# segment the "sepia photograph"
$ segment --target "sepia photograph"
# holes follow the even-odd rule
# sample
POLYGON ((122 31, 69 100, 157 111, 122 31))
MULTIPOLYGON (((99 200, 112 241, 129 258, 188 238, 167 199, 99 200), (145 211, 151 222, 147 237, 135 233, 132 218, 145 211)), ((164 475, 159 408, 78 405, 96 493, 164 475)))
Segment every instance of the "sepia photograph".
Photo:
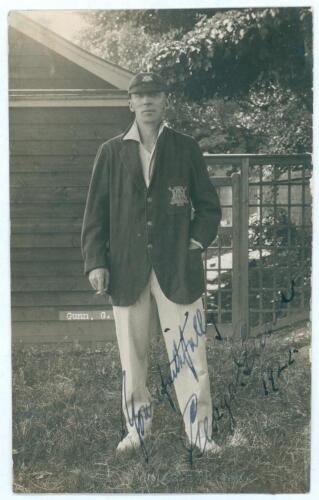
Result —
POLYGON ((311 364, 313 144, 313 10, 312 5, 223 7, 212 1, 211 7, 123 9, 11 10, 7 16, 7 37, 9 157, 12 435, 12 493, 163 494, 299 494, 311 492, 311 364))

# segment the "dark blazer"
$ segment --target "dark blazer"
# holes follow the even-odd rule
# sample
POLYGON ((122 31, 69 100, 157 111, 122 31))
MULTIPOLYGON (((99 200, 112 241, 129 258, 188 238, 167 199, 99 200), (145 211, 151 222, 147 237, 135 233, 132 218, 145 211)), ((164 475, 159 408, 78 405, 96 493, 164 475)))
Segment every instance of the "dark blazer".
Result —
POLYGON ((209 178, 205 162, 197 143, 193 138, 165 126, 157 142, 155 161, 149 187, 145 185, 137 142, 133 140, 123 140, 125 133, 102 144, 96 156, 87 198, 82 230, 81 240, 85 274, 97 267, 107 267, 111 273, 108 291, 115 306, 128 306, 135 302, 146 285, 152 266, 163 292, 171 301, 182 304, 190 304, 201 296, 205 285, 201 249, 189 250, 189 241, 191 237, 198 241, 206 248, 216 236, 221 216, 221 211, 218 196, 209 178))

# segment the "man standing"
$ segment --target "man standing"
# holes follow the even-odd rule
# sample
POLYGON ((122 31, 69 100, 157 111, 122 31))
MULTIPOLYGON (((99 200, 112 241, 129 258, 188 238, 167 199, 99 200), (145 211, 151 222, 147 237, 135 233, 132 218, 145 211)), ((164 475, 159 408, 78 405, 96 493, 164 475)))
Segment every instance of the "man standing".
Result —
POLYGON ((204 274, 201 254, 216 236, 221 215, 218 197, 210 181, 202 154, 195 140, 168 127, 162 120, 167 102, 167 87, 156 73, 140 73, 133 77, 128 89, 130 110, 135 113, 135 120, 127 131, 101 145, 96 156, 86 204, 81 237, 84 269, 93 288, 99 293, 110 293, 112 302, 123 376, 122 400, 128 433, 116 449, 121 450, 139 446, 143 437, 150 433, 152 415, 149 392, 146 385, 150 334, 151 300, 155 298, 171 370, 171 375, 189 443, 203 451, 217 451, 219 446, 211 439, 212 407, 206 356, 204 315, 202 297, 204 290, 204 274))

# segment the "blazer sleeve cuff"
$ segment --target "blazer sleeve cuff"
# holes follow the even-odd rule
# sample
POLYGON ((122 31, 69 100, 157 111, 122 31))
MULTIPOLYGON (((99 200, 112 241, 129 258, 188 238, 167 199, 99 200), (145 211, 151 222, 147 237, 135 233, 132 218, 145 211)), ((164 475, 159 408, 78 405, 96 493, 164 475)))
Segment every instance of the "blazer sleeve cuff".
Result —
POLYGON ((192 239, 198 242, 202 245, 203 250, 206 250, 209 245, 214 241, 217 235, 218 229, 218 225, 219 221, 217 220, 216 219, 216 223, 211 223, 211 227, 216 229, 210 231, 208 235, 207 232, 207 227, 203 228, 199 225, 193 225, 193 227, 191 233, 191 239, 192 239))
POLYGON ((204 249, 203 245, 199 241, 194 239, 194 238, 191 237, 190 240, 190 242, 194 243, 197 246, 202 249, 204 249))
POLYGON ((107 257, 94 257, 96 258, 91 258, 86 260, 84 264, 84 274, 86 275, 92 270, 96 268, 104 268, 109 269, 109 265, 107 257))

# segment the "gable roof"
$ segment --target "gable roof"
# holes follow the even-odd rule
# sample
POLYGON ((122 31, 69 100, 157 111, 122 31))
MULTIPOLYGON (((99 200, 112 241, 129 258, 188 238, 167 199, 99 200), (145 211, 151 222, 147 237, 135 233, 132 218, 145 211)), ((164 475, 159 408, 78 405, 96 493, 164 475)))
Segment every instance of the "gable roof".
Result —
POLYGON ((115 64, 98 57, 88 52, 62 37, 56 33, 17 11, 10 11, 8 18, 9 26, 17 30, 50 49, 86 70, 116 87, 121 90, 127 90, 129 82, 133 75, 133 73, 115 64))

